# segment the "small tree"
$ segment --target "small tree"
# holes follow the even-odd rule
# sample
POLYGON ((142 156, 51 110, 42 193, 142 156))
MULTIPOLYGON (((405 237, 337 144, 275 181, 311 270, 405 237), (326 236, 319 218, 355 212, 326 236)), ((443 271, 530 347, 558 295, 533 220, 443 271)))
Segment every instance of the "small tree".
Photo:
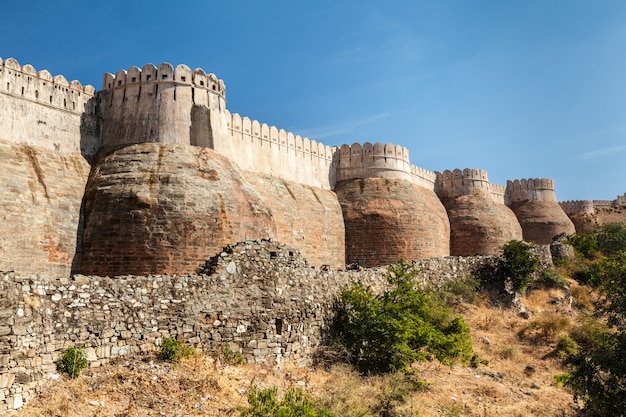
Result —
POLYGON ((69 374, 71 378, 77 378, 80 374, 88 365, 87 353, 83 347, 70 347, 63 351, 60 358, 57 362, 57 369, 69 374))
POLYGON ((586 346, 577 353, 569 357, 566 361, 571 371, 571 377, 566 384, 574 390, 576 398, 584 399, 586 410, 595 416, 626 416, 626 362, 623 357, 626 350, 626 283, 626 252, 619 251, 610 256, 594 262, 592 266, 593 278, 590 282, 601 295, 596 304, 596 314, 601 317, 606 317, 610 329, 601 337, 597 337, 593 343, 586 346))
POLYGON ((533 275, 537 270, 540 261, 532 251, 532 246, 522 241, 515 240, 511 240, 502 247, 503 252, 498 265, 498 270, 502 284, 508 284, 514 292, 520 292, 526 289, 533 279, 533 275))
POLYGON ((388 267, 386 278, 392 289, 382 294, 376 294, 368 287, 364 287, 360 282, 355 282, 341 293, 335 318, 335 328, 340 342, 350 355, 350 361, 362 372, 372 372, 379 373, 403 370, 415 360, 423 360, 434 357, 445 363, 451 363, 455 360, 468 361, 472 355, 471 339, 468 326, 460 316, 455 316, 452 311, 435 292, 420 288, 415 279, 416 271, 412 265, 401 262, 388 267))
POLYGON ((619 251, 626 251, 626 226, 621 223, 609 223, 602 226, 597 236, 597 241, 598 247, 603 254, 607 255, 611 255, 619 251))

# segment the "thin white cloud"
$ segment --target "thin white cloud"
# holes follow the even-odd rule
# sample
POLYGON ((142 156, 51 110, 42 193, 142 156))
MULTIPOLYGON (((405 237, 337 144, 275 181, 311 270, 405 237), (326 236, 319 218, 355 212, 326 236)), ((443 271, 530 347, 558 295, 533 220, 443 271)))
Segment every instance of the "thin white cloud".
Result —
POLYGON ((317 129, 303 130, 299 131, 301 135, 314 139, 321 139, 349 133, 358 127, 369 124, 374 121, 388 117, 391 113, 387 111, 382 113, 377 114, 364 118, 334 125, 324 127, 317 129))
POLYGON ((626 151, 626 145, 618 145, 620 146, 615 146, 599 149, 581 154, 578 155, 578 159, 585 160, 589 160, 603 157, 609 155, 626 151))

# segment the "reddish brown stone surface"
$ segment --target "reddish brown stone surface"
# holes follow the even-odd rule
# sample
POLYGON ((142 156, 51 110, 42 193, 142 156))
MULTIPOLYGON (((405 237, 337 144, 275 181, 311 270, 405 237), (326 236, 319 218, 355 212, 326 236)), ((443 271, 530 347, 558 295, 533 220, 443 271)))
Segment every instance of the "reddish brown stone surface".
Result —
POLYGON ((179 274, 194 273, 198 267, 228 244, 250 239, 275 237, 275 225, 270 211, 259 195, 245 180, 240 170, 225 158, 206 148, 146 143, 125 147, 100 158, 90 176, 85 195, 85 228, 80 269, 82 273, 109 276, 127 274, 179 274))
POLYGON ((0 141, 0 221, 2 225, 0 229, 0 270, 29 274, 43 274, 53 277, 69 276, 75 256, 82 197, 90 167, 82 156, 64 154, 47 149, 0 141))
POLYGON ((584 233, 586 234, 595 232, 597 228, 597 216, 598 215, 584 212, 576 213, 568 215, 575 227, 576 233, 584 233))
POLYGON ((598 224, 602 225, 609 223, 621 223, 626 224, 626 206, 622 205, 622 206, 607 208, 602 207, 596 209, 596 217, 598 224))
POLYGON ((575 233, 575 226, 557 202, 553 201, 542 201, 534 200, 518 203, 514 203, 510 206, 517 218, 522 228, 524 240, 530 242, 543 245, 552 243, 554 237, 562 234, 569 235, 575 233))
POLYGON ((424 258, 445 256, 449 255, 449 239, 450 227, 445 210, 435 193, 404 180, 375 178, 340 181, 335 188, 344 215, 346 234, 346 263, 358 262, 362 266, 370 267, 390 264, 402 259, 407 261, 424 258))
POLYGON ((256 173, 244 172, 244 176, 260 195, 270 210, 276 227, 276 239, 281 242, 295 246, 300 249, 302 256, 311 264, 316 266, 327 265, 337 269, 345 267, 345 235, 344 222, 341 207, 334 192, 256 173))
POLYGON ((522 230, 514 213, 507 207, 493 201, 486 193, 475 193, 443 201, 449 216, 451 231, 450 240, 451 256, 497 255, 503 244, 513 239, 522 241, 522 230))

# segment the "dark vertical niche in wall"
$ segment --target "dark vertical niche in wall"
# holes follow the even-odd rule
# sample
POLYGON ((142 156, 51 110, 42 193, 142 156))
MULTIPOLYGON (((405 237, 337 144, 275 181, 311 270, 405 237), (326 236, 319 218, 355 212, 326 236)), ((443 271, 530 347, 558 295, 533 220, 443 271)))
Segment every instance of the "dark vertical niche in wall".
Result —
POLYGON ((191 145, 196 146, 204 147, 212 149, 214 148, 214 144, 210 121, 210 111, 207 106, 197 105, 193 105, 191 111, 190 141, 191 145))

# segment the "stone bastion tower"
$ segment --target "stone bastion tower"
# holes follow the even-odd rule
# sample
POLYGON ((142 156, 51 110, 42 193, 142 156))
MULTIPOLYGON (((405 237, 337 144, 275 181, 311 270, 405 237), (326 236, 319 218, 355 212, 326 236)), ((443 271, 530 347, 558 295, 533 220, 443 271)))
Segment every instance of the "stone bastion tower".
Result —
POLYGON ((553 180, 544 178, 527 179, 508 181, 506 189, 506 197, 522 228, 524 240, 540 244, 550 244, 555 236, 563 234, 568 235, 575 233, 576 231, 573 223, 558 203, 556 197, 553 180))
POLYGON ((436 173, 436 191, 447 211, 451 227, 451 254, 457 256, 490 255, 498 254, 503 244, 512 239, 522 240, 522 229, 514 213, 505 205, 504 196, 504 187, 489 182, 487 172, 483 170, 467 168, 463 170, 457 169, 436 173))
POLYGON ((336 182, 335 191, 342 208, 346 234, 346 263, 358 263, 367 267, 389 264, 402 259, 408 260, 450 255, 450 226, 445 209, 434 191, 435 174, 410 164, 407 149, 393 144, 372 143, 356 144, 344 145, 337 151, 336 182))

